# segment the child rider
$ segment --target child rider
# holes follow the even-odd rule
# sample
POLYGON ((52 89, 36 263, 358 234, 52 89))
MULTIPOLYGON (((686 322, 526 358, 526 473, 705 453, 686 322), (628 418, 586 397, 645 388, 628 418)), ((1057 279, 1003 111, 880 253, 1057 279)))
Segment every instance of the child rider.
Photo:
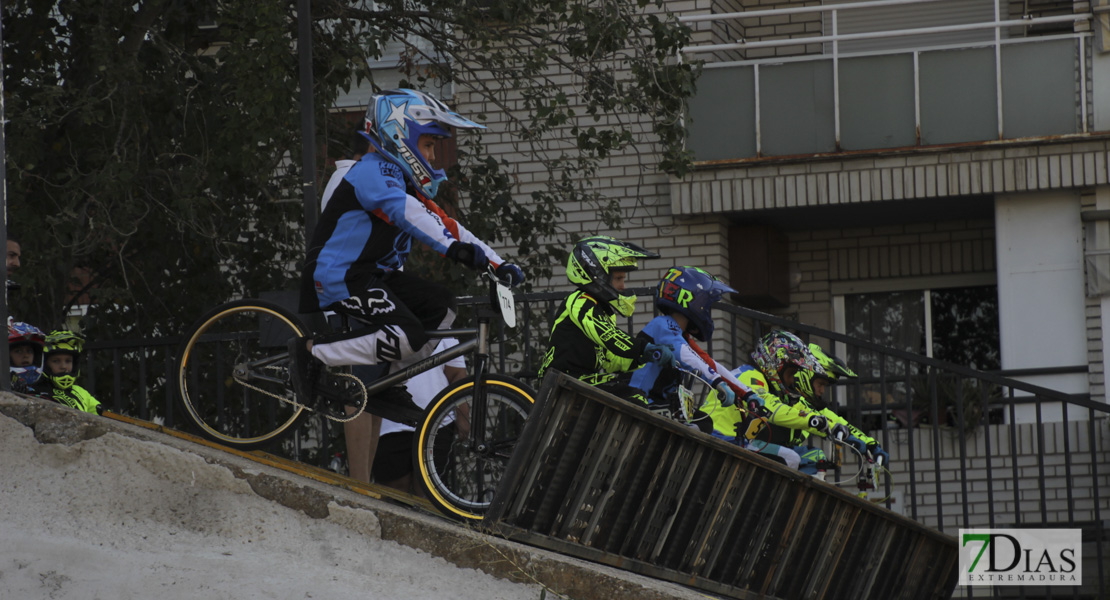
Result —
MULTIPOLYGON (((390 365, 399 368, 429 355, 436 348, 427 331, 450 327, 456 317, 454 295, 444 286, 423 279, 403 269, 414 240, 471 269, 483 270, 492 265, 497 276, 515 287, 524 281, 522 269, 503 260, 486 244, 445 213, 432 199, 447 176, 443 170, 432 168, 437 140, 452 137, 452 129, 485 129, 482 125, 464 118, 428 94, 408 89, 387 90, 370 98, 361 134, 370 142, 366 153, 342 176, 323 211, 310 242, 302 274, 300 307, 302 312, 333 311, 351 316, 356 330, 290 340, 290 384, 302 402, 308 402, 323 366, 390 365)), ((373 414, 354 434, 365 437, 367 464, 373 465, 381 419, 373 414)), ((408 400, 408 393, 396 388, 388 392, 400 402, 408 400)))
POLYGON ((746 414, 733 410, 710 410, 717 402, 712 396, 705 402, 714 422, 713 435, 736 443, 785 463, 789 467, 816 476, 825 457, 821 450, 804 444, 809 434, 842 436, 846 439, 850 434, 843 425, 831 421, 800 400, 803 394, 798 374, 806 371, 824 374, 822 367, 797 336, 785 331, 773 331, 760 339, 751 355, 753 365, 743 365, 732 372, 756 392, 746 414))
POLYGON ((846 427, 850 433, 847 441, 855 446, 860 454, 885 465, 889 462, 889 456, 876 441, 835 412, 836 404, 826 402, 824 395, 825 389, 843 380, 858 378, 857 374, 841 359, 824 351, 818 344, 811 343, 807 347, 824 371, 803 370, 796 374, 798 386, 802 392, 802 402, 828 419, 830 423, 840 424, 846 427))
POLYGON ((370 143, 369 149, 338 183, 313 234, 302 274, 301 309, 304 313, 329 310, 354 316, 364 327, 351 332, 294 340, 290 343, 291 383, 299 395, 307 399, 314 379, 323 364, 331 366, 384 364, 416 359, 434 350, 426 331, 449 327, 455 316, 454 296, 447 289, 402 270, 414 239, 447 257, 477 271, 493 265, 498 276, 516 286, 524 281, 520 267, 503 261, 490 247, 449 216, 431 200, 447 177, 443 170, 433 169, 436 140, 452 137, 452 129, 481 129, 485 127, 462 117, 430 95, 411 89, 384 90, 371 98, 365 118, 364 136, 370 143))
POLYGON ((638 391, 630 389, 626 382, 619 381, 619 375, 636 369, 655 356, 657 360, 671 361, 666 349, 629 335, 617 326, 617 316, 630 317, 634 312, 636 297, 624 293, 629 273, 638 269, 638 258, 658 258, 658 254, 608 236, 599 235, 585 238, 576 243, 568 258, 567 277, 578 289, 567 296, 553 325, 545 355, 538 372, 541 379, 548 370, 557 370, 621 397, 643 396, 638 391))
MULTIPOLYGON (((705 342, 711 339, 714 328, 711 308, 726 293, 735 293, 736 290, 721 282, 711 274, 697 267, 682 266, 671 268, 660 282, 655 294, 655 305, 661 314, 648 323, 638 336, 653 343, 663 345, 671 350, 678 367, 694 374, 716 391, 723 406, 732 406, 738 394, 742 398, 751 394, 751 390, 724 368, 718 365, 694 340, 705 342)), ((678 400, 677 391, 681 376, 679 368, 663 362, 656 362, 645 366, 633 373, 630 383, 634 387, 644 391, 652 401, 672 404, 678 400)), ((708 433, 711 421, 703 418, 695 422, 708 433)))

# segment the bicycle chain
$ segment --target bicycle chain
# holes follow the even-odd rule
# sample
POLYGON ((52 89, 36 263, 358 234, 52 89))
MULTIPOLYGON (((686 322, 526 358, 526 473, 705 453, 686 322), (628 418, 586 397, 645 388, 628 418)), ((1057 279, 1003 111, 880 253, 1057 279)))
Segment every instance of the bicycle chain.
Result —
MULTIPOLYGON (((367 393, 366 388, 361 380, 353 375, 345 373, 332 373, 331 376, 336 376, 349 378, 357 383, 361 392, 362 401, 354 414, 346 418, 321 413, 324 417, 337 422, 345 423, 353 420, 362 414, 367 404, 367 393)), ((274 398, 284 403, 289 404, 297 408, 313 412, 321 412, 314 408, 300 403, 293 399, 278 395, 253 385, 241 380, 236 379, 240 384, 263 394, 274 398)), ((276 369, 280 367, 272 367, 276 369)))

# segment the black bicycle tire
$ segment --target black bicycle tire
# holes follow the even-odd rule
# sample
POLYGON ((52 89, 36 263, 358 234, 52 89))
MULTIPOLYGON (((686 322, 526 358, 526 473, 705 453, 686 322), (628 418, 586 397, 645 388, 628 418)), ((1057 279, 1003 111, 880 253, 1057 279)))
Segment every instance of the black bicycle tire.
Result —
MULTIPOLYGON (((437 425, 442 422, 444 415, 471 396, 476 381, 472 376, 450 385, 438 394, 428 406, 419 429, 413 439, 415 468, 426 495, 431 503, 441 512, 449 517, 466 521, 480 520, 488 509, 489 503, 462 502, 454 491, 445 489, 434 462, 434 439, 429 439, 437 425)), ((511 377, 492 374, 483 378, 487 389, 493 389, 498 393, 487 397, 487 401, 497 396, 527 416, 534 402, 535 393, 529 386, 511 377)), ((522 432, 524 423, 523 418, 519 426, 522 432)))
POLYGON ((251 437, 241 438, 224 434, 208 423, 201 414, 201 399, 189 391, 189 361, 201 336, 219 321, 230 316, 250 312, 269 315, 280 320, 296 335, 307 335, 310 330, 296 314, 274 303, 255 299, 244 299, 225 303, 214 308, 198 319, 186 332, 176 354, 174 373, 176 377, 174 389, 178 405, 191 427, 205 438, 223 445, 244 451, 268 447, 280 441, 289 434, 308 416, 307 411, 299 407, 292 408, 292 416, 282 421, 272 430, 251 437))

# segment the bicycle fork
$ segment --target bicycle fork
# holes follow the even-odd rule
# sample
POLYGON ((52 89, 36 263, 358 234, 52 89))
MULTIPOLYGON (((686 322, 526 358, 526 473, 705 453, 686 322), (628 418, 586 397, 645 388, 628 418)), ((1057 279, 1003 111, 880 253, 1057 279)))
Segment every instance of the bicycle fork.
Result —
POLYGON ((487 308, 478 308, 478 346, 474 356, 474 386, 473 405, 471 409, 471 427, 472 445, 477 452, 484 455, 492 451, 487 441, 486 432, 486 412, 487 408, 486 387, 486 377, 490 353, 490 345, 488 337, 491 318, 494 313, 487 308))

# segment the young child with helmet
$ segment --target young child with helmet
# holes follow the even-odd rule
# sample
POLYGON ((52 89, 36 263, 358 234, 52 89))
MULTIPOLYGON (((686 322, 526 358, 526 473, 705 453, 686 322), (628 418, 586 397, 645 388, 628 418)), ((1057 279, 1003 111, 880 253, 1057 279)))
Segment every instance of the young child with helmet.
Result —
POLYGON ((568 258, 567 277, 578 288, 562 302, 562 309, 553 324, 546 352, 538 372, 541 379, 548 370, 557 370, 621 397, 642 399, 640 391, 629 388, 619 375, 638 368, 653 358, 669 362, 670 356, 666 348, 652 344, 646 339, 632 337, 617 326, 617 314, 629 318, 634 312, 635 296, 624 293, 629 273, 638 269, 638 259, 658 258, 658 254, 602 234, 578 240, 568 258))
MULTIPOLYGON (((498 277, 517 287, 525 279, 520 267, 507 262, 432 201, 447 175, 434 167, 436 140, 452 137, 452 129, 485 129, 480 125, 461 116, 428 94, 406 88, 377 93, 369 102, 361 134, 369 143, 368 151, 338 181, 312 235, 302 273, 300 312, 332 311, 352 316, 358 330, 290 340, 290 382, 299 397, 307 399, 324 366, 392 365, 398 369, 433 353, 436 344, 425 332, 449 327, 455 319, 454 295, 446 287, 422 279, 403 270, 414 239, 442 255, 477 271, 493 266, 498 277)), ((381 419, 372 415, 367 436, 369 465, 373 463, 381 419)), ((384 393, 403 401, 410 397, 400 385, 384 393)))
POLYGON ((85 412, 103 414, 103 406, 87 391, 75 383, 80 374, 80 359, 83 352, 84 338, 74 332, 66 330, 55 330, 45 337, 43 378, 29 389, 31 393, 42 398, 49 399, 85 412))
POLYGON ((809 370, 801 371, 796 375, 798 386, 803 393, 800 401, 827 418, 830 423, 843 425, 851 433, 846 440, 855 446, 861 455, 868 456, 885 466, 889 461, 889 456, 874 439, 835 412, 835 403, 830 405, 823 396, 827 388, 843 380, 856 379, 857 375, 842 359, 830 353, 826 353, 818 344, 809 343, 808 348, 822 368, 823 372, 809 370))
MULTIPOLYGON (((673 354, 674 362, 660 361, 646 365, 632 374, 630 385, 644 391, 653 403, 672 404, 677 401, 677 389, 681 380, 681 371, 691 372, 711 387, 721 399, 719 403, 727 407, 733 405, 738 395, 743 398, 753 392, 707 354, 697 343, 710 341, 715 327, 711 312, 713 306, 724 294, 737 292, 703 269, 690 266, 678 266, 670 269, 659 283, 655 293, 655 305, 661 314, 648 323, 637 337, 664 346, 673 354)), ((703 418, 694 423, 708 431, 709 421, 703 418)))
MULTIPOLYGON (((351 334, 296 340, 291 346, 294 376, 304 371, 296 366, 321 363, 332 366, 392 363, 432 352, 426 331, 450 326, 455 316, 454 297, 445 287, 423 280, 402 270, 414 239, 469 268, 483 269, 492 264, 498 275, 515 286, 523 282, 522 269, 501 259, 490 247, 449 216, 432 201, 447 174, 431 166, 436 140, 452 137, 452 129, 485 129, 481 125, 460 116, 434 97, 413 89, 386 90, 370 99, 363 134, 371 146, 336 186, 312 237, 302 275, 301 311, 308 312, 327 310, 350 314, 368 326, 351 334)), ((294 378, 295 387, 307 392, 308 384, 294 378)))
POLYGON ((45 334, 38 328, 23 322, 16 322, 9 317, 8 325, 9 337, 9 354, 12 385, 12 390, 16 392, 27 393, 32 385, 38 382, 42 376, 43 360, 43 351, 45 343, 45 334))
MULTIPOLYGON (((805 398, 812 396, 811 380, 828 377, 820 362, 798 337, 786 331, 772 331, 761 338, 751 354, 753 365, 743 365, 732 372, 757 393, 747 407, 748 415, 737 411, 704 409, 712 415, 715 436, 747 447, 752 450, 782 461, 789 467, 816 476, 826 457, 823 451, 806 443, 809 435, 828 436, 848 440, 853 436, 843 419, 833 419, 812 407, 805 398)), ((718 401, 712 396, 706 401, 706 407, 714 407, 718 401)))

